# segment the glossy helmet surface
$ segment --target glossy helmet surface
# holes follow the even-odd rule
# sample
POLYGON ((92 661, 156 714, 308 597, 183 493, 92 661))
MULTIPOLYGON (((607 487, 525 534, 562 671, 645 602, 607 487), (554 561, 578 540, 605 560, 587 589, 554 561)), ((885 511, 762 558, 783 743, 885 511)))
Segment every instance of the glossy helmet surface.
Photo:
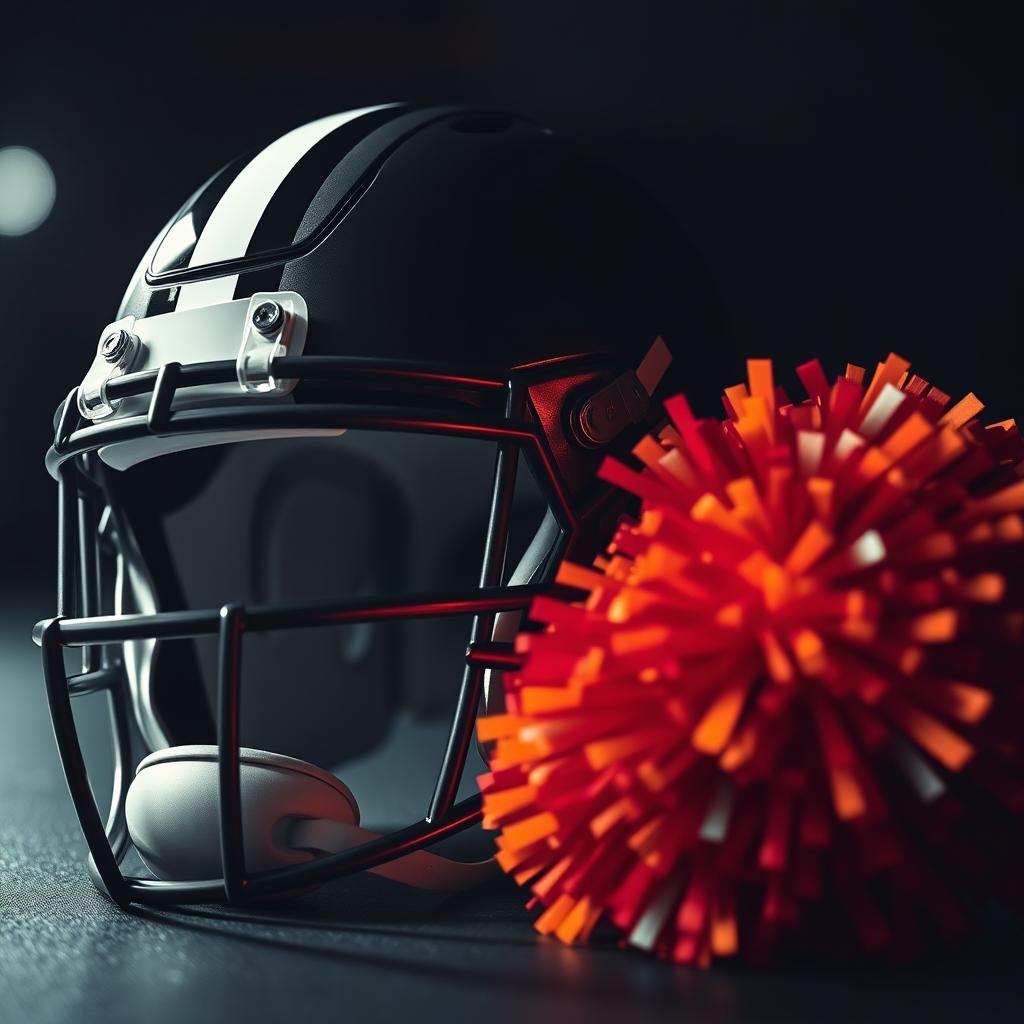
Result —
POLYGON ((37 626, 60 753, 98 881, 117 902, 248 898, 292 890, 415 850, 479 820, 479 796, 458 797, 480 700, 500 704, 500 672, 516 664, 511 642, 533 595, 551 588, 560 558, 589 559, 604 545, 627 504, 594 475, 605 454, 623 454, 661 419, 660 398, 718 373, 725 352, 706 275, 666 218, 640 191, 526 118, 498 112, 391 105, 343 113, 307 124, 222 169, 186 202, 146 252, 80 383, 59 410, 47 466, 59 483, 61 535, 57 617, 37 626), (391 731, 395 706, 409 704, 451 715, 425 816, 373 844, 283 869, 246 875, 240 855, 239 738, 324 764, 367 751, 391 731), (184 744, 218 744, 224 878, 179 883, 128 876, 121 866, 130 844, 124 821, 124 798, 138 754, 184 744), (70 697, 102 688, 111 696, 118 771, 106 825, 93 799, 70 709, 70 697), (453 641, 454 682, 438 648, 418 639, 418 623, 472 615, 469 640, 453 641), (448 701, 398 685, 410 662, 437 666, 448 701), (365 684, 345 691, 323 682, 323 663, 340 651, 365 684), (242 643, 276 631, 298 631, 302 641, 241 658, 242 643), (384 463, 408 456, 421 485, 416 499, 390 478, 384 463), (469 553, 471 567, 446 588, 414 585, 469 553), (458 512, 473 499, 483 500, 487 528, 471 537, 458 512), (466 446, 488 452, 486 486, 474 481, 466 446), (65 646, 82 647, 83 672, 69 678, 62 665, 65 646))

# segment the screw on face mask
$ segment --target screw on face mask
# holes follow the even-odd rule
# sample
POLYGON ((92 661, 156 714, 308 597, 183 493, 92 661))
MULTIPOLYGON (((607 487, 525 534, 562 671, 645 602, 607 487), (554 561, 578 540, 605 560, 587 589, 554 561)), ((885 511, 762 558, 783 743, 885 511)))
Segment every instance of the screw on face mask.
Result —
POLYGON ((243 324, 242 338, 236 361, 236 369, 239 385, 242 391, 249 394, 287 394, 295 387, 295 380, 276 380, 271 371, 272 365, 276 359, 286 356, 301 354, 305 336, 308 314, 304 300, 297 293, 284 291, 275 293, 256 293, 250 297, 243 324))
POLYGON ((135 367, 144 348, 138 336, 133 331, 136 320, 132 317, 126 317, 104 329, 92 364, 78 390, 78 411, 84 418, 94 421, 113 414, 117 402, 108 402, 105 392, 107 382, 129 372, 135 367))
POLYGON ((271 335, 278 331, 284 321, 284 312, 280 304, 275 301, 262 302, 253 312, 251 319, 255 329, 262 335, 271 335))
POLYGON ((101 344, 101 352, 107 363, 117 364, 130 346, 132 341, 130 334, 124 330, 119 330, 106 336, 101 344))
POLYGON ((129 332, 123 329, 118 329, 107 335, 101 343, 100 352, 103 358, 107 363, 124 368, 132 361, 137 347, 137 339, 129 332))

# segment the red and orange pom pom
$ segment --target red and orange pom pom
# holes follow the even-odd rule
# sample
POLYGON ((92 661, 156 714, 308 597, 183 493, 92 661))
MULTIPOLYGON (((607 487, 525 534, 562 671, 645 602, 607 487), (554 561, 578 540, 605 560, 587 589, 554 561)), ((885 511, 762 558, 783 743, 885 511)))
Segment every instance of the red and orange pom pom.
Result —
POLYGON ((499 861, 544 907, 536 927, 569 942, 585 940, 602 917, 619 928, 626 944, 700 966, 736 953, 763 958, 787 934, 815 940, 852 938, 867 949, 914 953, 932 933, 957 934, 976 895, 1019 885, 1024 778, 1024 663, 1024 443, 1013 421, 982 426, 973 394, 954 404, 892 354, 865 384, 863 370, 852 366, 830 386, 818 361, 798 368, 809 398, 796 405, 775 385, 770 360, 749 361, 749 383, 726 390, 726 421, 696 421, 682 396, 666 403, 671 425, 635 447, 635 467, 607 459, 600 475, 643 500, 639 520, 625 522, 593 569, 565 563, 558 579, 589 594, 579 605, 538 598, 530 615, 547 628, 518 638, 527 665, 508 685, 508 713, 480 720, 479 737, 494 744, 491 771, 481 779, 486 825, 501 829, 499 861))

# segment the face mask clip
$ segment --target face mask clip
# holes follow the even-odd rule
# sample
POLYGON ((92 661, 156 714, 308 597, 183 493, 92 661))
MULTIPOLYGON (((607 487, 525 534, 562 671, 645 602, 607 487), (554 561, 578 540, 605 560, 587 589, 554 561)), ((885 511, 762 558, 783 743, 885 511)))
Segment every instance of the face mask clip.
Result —
POLYGON ((242 330, 242 339, 236 361, 236 372, 239 385, 245 394, 282 395, 289 393, 296 386, 296 381, 275 378, 271 372, 271 363, 276 358, 302 352, 308 321, 308 311, 304 300, 295 292, 256 293, 250 299, 242 330))
POLYGON ((108 400, 106 390, 109 382, 131 371, 139 362, 145 347, 135 332, 135 317, 127 316, 107 326, 101 334, 94 360, 79 389, 78 396, 79 411, 84 418, 94 421, 108 417, 116 411, 119 402, 108 400))
MULTIPOLYGON (((220 359, 234 359, 238 387, 244 395, 285 396, 295 388, 296 380, 275 378, 270 369, 274 358, 302 355, 308 327, 308 310, 303 297, 294 291, 279 291, 207 306, 138 319, 129 315, 107 326, 101 334, 94 359, 79 389, 78 412, 91 423, 109 418, 117 412, 123 400, 107 398, 109 382, 136 371, 158 370, 166 361, 189 363, 220 359)), ((239 394, 230 384, 203 390, 203 398, 231 399, 239 394)), ((131 415, 144 412, 137 401, 130 400, 124 411, 131 415)))

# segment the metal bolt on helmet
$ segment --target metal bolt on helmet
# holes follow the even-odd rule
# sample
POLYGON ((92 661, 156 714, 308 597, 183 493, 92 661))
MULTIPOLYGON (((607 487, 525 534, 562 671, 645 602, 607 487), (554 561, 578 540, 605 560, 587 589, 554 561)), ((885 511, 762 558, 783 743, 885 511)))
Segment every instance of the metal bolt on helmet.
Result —
POLYGON ((274 333, 282 324, 284 317, 284 313, 280 304, 275 301, 267 301, 257 306, 252 315, 252 324, 260 333, 265 335, 274 333))
POLYGON ((118 329, 105 337, 101 343, 100 351, 103 357, 108 363, 118 364, 134 345, 133 336, 123 329, 118 329))

